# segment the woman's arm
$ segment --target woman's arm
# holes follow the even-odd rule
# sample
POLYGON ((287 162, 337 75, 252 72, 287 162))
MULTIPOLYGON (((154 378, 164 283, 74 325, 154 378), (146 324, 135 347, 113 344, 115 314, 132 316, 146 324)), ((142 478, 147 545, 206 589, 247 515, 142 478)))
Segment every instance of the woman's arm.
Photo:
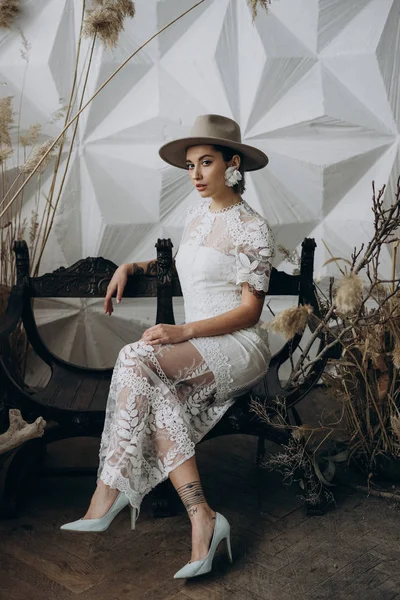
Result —
POLYGON ((120 304, 124 290, 127 283, 128 276, 141 275, 145 274, 148 275, 156 275, 157 261, 158 260, 154 259, 150 261, 135 263, 124 263, 119 266, 114 273, 112 278, 109 283, 104 301, 104 310, 105 314, 111 315, 113 311, 112 298, 113 294, 116 293, 116 302, 120 304))
POLYGON ((156 271, 157 259, 151 259, 153 260, 143 262, 131 263, 127 263, 124 265, 129 276, 146 274, 147 275, 155 275, 156 271))
MULTIPOLYGON (((128 276, 139 275, 151 275, 156 276, 157 272, 157 259, 151 259, 153 260, 143 262, 131 263, 127 263, 124 265, 126 268, 128 276)), ((175 260, 173 257, 173 269, 175 269, 175 260)))
POLYGON ((240 306, 217 316, 197 321, 179 325, 159 324, 151 327, 144 332, 141 339, 147 343, 156 344, 179 343, 195 337, 203 337, 221 335, 252 326, 258 322, 262 311, 264 301, 265 293, 254 290, 247 282, 242 285, 242 302, 240 306))
POLYGON ((187 334, 189 338, 198 337, 204 337, 216 335, 221 335, 245 328, 253 326, 259 321, 263 308, 265 293, 257 291, 250 287, 247 282, 242 284, 242 301, 240 306, 217 316, 205 319, 184 324, 187 334))

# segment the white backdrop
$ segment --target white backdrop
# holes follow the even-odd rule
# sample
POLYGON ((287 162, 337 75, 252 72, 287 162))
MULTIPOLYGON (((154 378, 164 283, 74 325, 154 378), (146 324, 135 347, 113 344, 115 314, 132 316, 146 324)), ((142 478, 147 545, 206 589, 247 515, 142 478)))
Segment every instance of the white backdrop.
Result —
MULTIPOLYGON (((41 268, 41 273, 73 263, 83 257, 100 255, 118 263, 154 259, 157 237, 171 237, 176 251, 179 244, 186 209, 197 199, 186 172, 166 165, 158 156, 158 148, 169 139, 187 134, 197 114, 218 113, 234 118, 241 124, 243 141, 258 147, 268 154, 271 162, 264 170, 247 175, 246 201, 269 220, 278 243, 297 248, 305 236, 317 239, 316 272, 338 274, 334 265, 320 268, 328 257, 322 239, 336 256, 349 257, 354 245, 366 240, 371 231, 371 180, 379 187, 387 183, 386 200, 392 200, 395 180, 400 173, 400 0, 273 0, 267 16, 261 9, 253 26, 246 0, 209 0, 151 42, 105 89, 83 114, 66 189, 41 268)), ((47 123, 52 112, 68 99, 81 6, 81 0, 25 0, 20 25, 32 46, 24 90, 22 128, 36 122, 47 123)), ((36 309, 43 336, 57 353, 77 363, 111 367, 120 346, 139 337, 142 330, 154 322, 155 309, 139 301, 122 303, 111 318, 103 314, 102 301, 39 302, 36 309)), ((192 3, 175 0, 136 0, 136 18, 129 20, 114 52, 98 46, 87 94, 91 94, 128 54, 192 3)), ((20 40, 16 32, 3 31, 0 40, 0 93, 19 98, 25 65, 20 56, 20 40)), ((46 124, 43 139, 57 135, 59 124, 46 124)), ((382 259, 383 274, 391 272, 389 251, 382 259)), ((278 254, 274 266, 291 271, 278 254)), ((177 323, 183 320, 181 302, 177 301, 177 323)), ((29 217, 31 207, 28 198, 24 209, 29 217)), ((285 304, 275 302, 275 310, 285 304)))

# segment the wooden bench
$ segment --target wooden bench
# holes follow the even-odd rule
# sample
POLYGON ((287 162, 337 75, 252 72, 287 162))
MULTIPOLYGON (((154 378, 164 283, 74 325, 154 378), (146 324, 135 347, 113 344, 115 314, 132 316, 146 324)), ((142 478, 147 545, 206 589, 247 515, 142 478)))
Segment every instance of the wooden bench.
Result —
MULTIPOLYGON (((30 278, 28 247, 23 240, 14 243, 18 279, 11 292, 5 317, 0 327, 0 377, 5 386, 10 406, 19 408, 27 421, 42 415, 51 425, 46 430, 44 438, 34 441, 37 445, 77 436, 101 436, 112 368, 103 369, 85 368, 71 364, 54 355, 42 340, 36 324, 32 304, 33 298, 104 298, 108 284, 117 266, 112 262, 100 257, 91 257, 81 260, 67 268, 62 267, 39 277, 30 278), (35 352, 51 369, 51 378, 44 389, 34 390, 14 380, 5 348, 9 337, 21 318, 30 344, 35 352)), ((157 297, 156 323, 174 324, 173 298, 182 295, 178 276, 173 266, 171 239, 158 239, 155 246, 157 250, 157 270, 154 274, 129 277, 123 296, 129 298, 157 297)), ((319 380, 327 361, 327 357, 319 361, 302 384, 290 390, 283 389, 279 376, 279 370, 299 345, 302 335, 297 335, 272 356, 269 370, 253 392, 268 406, 277 395, 284 398, 292 419, 301 423, 295 407, 319 380)), ((283 445, 290 439, 290 431, 272 427, 260 419, 249 407, 251 390, 236 400, 223 417, 203 439, 234 433, 248 434, 258 437, 257 466, 264 456, 266 439, 283 445)), ((297 295, 299 303, 312 305, 317 316, 319 312, 313 279, 315 240, 305 238, 302 244, 300 275, 290 275, 273 268, 268 295, 297 295)), ((154 516, 166 516, 175 513, 177 495, 167 479, 153 490, 154 516)), ((319 507, 307 506, 307 512, 320 511, 319 507)), ((24 466, 21 459, 18 464, 19 471, 24 466)), ((321 337, 319 344, 323 345, 326 341, 321 337)), ((8 477, 13 480, 12 469, 8 477)))

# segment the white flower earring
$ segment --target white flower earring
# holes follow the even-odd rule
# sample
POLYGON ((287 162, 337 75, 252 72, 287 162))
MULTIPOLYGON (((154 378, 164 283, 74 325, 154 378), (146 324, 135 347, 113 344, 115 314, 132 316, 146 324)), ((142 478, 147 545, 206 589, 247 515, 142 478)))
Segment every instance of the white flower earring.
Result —
POLYGON ((231 166, 226 169, 225 174, 225 183, 228 187, 232 187, 237 184, 241 179, 242 181, 242 175, 239 170, 235 167, 231 166))

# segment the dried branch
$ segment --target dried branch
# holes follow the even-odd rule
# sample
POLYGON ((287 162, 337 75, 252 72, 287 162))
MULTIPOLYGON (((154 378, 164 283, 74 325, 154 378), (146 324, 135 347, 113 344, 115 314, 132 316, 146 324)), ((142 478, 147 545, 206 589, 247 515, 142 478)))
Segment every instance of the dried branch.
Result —
MULTIPOLYGON (((393 204, 387 208, 383 205, 385 185, 376 193, 374 181, 372 187, 373 233, 369 242, 353 249, 350 262, 347 258, 333 256, 327 261, 350 265, 343 271, 344 277, 335 285, 331 277, 328 294, 323 293, 315 286, 320 311, 320 315, 313 314, 307 319, 311 335, 292 369, 284 389, 289 390, 306 381, 311 375, 316 363, 325 358, 329 360, 323 378, 331 387, 342 404, 342 416, 340 423, 347 435, 348 453, 349 459, 362 460, 366 467, 373 470, 376 459, 381 454, 394 458, 400 457, 400 346, 400 279, 395 277, 397 249, 399 244, 400 218, 400 180, 399 176, 393 204), (380 256, 383 245, 392 243, 392 278, 388 280, 379 278, 380 256), (312 351, 318 339, 323 341, 313 357, 312 351), (332 349, 338 345, 341 349, 333 359, 332 349), (365 285, 361 275, 365 275, 370 285, 365 285)), ((274 329, 274 320, 279 329, 283 323, 297 322, 305 310, 300 307, 277 314, 269 326, 274 329), (297 309, 300 315, 294 314, 297 309)), ((284 406, 279 413, 279 422, 282 427, 291 427, 284 406)), ((268 415, 259 411, 260 418, 268 421, 268 415)))

